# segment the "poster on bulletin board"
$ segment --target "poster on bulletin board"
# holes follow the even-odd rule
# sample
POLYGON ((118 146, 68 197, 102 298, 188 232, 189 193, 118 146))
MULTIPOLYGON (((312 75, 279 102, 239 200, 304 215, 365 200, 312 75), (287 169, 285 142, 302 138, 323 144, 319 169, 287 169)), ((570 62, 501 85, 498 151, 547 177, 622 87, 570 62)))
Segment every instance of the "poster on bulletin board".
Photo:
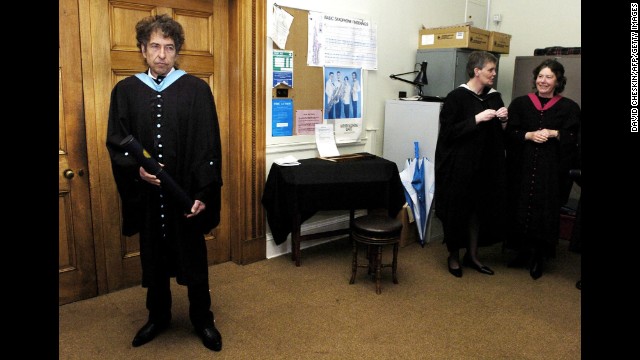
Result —
POLYGON ((280 85, 285 85, 293 88, 293 51, 279 50, 281 51, 275 50, 273 52, 273 87, 280 85))
POLYGON ((309 11, 308 18, 308 36, 307 61, 309 66, 342 66, 359 67, 369 70, 377 70, 377 26, 367 19, 362 19, 309 11))
POLYGON ((272 137, 281 136, 293 136, 293 99, 272 99, 272 137))
POLYGON ((324 67, 325 80, 324 91, 324 118, 327 124, 335 124, 335 130, 336 142, 341 143, 357 142, 362 132, 362 89, 360 81, 362 69, 360 68, 336 67, 324 67))

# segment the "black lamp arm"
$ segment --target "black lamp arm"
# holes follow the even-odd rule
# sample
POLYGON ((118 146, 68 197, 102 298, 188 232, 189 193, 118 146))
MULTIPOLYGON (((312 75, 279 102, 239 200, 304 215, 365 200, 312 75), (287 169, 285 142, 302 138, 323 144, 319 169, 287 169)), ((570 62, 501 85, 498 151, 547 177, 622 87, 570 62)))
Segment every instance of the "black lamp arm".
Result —
POLYGON ((411 74, 415 74, 419 72, 420 71, 413 71, 409 72, 400 74, 392 74, 391 73, 390 78, 398 80, 414 85, 418 85, 413 81, 407 80, 399 77, 399 76, 411 74))

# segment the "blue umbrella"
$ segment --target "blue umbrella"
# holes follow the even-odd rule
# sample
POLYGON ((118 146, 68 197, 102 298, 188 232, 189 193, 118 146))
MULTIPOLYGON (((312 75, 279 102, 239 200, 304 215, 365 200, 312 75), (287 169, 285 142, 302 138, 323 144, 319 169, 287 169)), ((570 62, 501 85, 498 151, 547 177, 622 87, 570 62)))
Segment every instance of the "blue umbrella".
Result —
POLYGON ((418 203, 417 205, 419 214, 420 221, 417 223, 420 236, 420 242, 423 247, 424 245, 424 233, 426 229, 426 211, 425 184, 424 163, 424 159, 419 158, 419 149, 418 142, 414 142, 415 164, 415 169, 413 178, 411 183, 413 188, 415 189, 418 203))
POLYGON ((426 242, 425 238, 428 219, 427 220, 433 195, 433 183, 431 174, 433 173, 433 163, 426 158, 420 158, 419 153, 419 143, 414 141, 414 158, 408 160, 405 164, 405 168, 400 174, 401 180, 403 184, 405 192, 405 196, 415 218, 421 245, 424 246, 426 242))

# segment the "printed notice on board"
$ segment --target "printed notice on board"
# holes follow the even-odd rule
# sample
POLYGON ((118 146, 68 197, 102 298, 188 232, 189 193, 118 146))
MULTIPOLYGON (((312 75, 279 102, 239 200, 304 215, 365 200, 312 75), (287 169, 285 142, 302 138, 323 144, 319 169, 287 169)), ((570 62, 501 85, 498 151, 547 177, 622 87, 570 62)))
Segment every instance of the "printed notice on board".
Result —
POLYGON ((377 70, 377 28, 369 19, 361 19, 310 11, 308 17, 308 34, 307 65, 312 66, 340 66, 362 68, 368 70, 377 70))
POLYGON ((278 85, 285 85, 293 88, 293 51, 283 50, 273 50, 273 87, 276 87, 278 85))
POLYGON ((335 119, 334 126, 335 124, 335 138, 337 143, 349 143, 358 141, 362 130, 362 119, 335 119))
POLYGON ((296 110, 296 114, 295 118, 296 122, 296 135, 314 135, 315 131, 315 124, 323 124, 322 114, 322 110, 296 110))
POLYGON ((293 136, 293 99, 272 99, 272 137, 283 136, 293 136))
POLYGON ((294 17, 279 6, 273 6, 273 21, 271 25, 271 30, 269 36, 280 49, 284 49, 290 30, 291 25, 294 17))

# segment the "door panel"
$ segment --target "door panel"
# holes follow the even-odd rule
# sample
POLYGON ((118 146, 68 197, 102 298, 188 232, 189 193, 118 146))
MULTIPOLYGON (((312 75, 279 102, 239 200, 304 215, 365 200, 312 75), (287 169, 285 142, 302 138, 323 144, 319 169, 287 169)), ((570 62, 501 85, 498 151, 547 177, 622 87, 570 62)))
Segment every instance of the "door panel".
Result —
POLYGON ((59 169, 59 305, 92 297, 97 295, 96 269, 90 205, 88 170, 83 100, 78 11, 76 0, 60 0, 59 6, 59 169))

